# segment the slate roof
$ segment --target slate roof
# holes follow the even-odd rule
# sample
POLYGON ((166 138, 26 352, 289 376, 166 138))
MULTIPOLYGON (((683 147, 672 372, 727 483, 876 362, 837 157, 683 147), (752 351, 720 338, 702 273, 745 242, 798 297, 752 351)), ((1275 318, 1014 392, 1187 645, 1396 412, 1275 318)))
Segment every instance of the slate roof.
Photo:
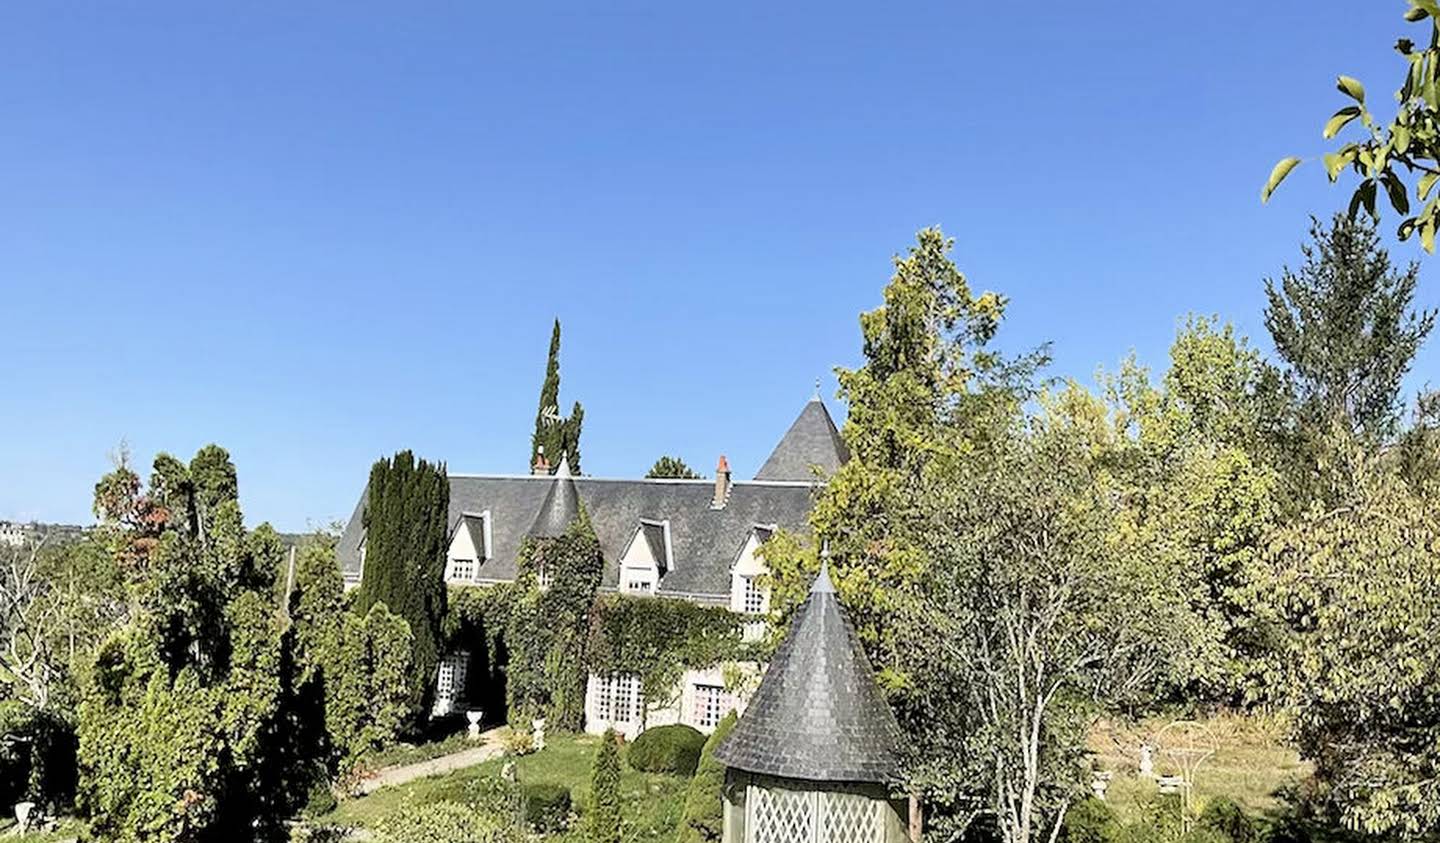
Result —
POLYGON ((814 481, 815 477, 812 468, 818 466, 824 476, 832 475, 849 457, 849 452, 823 402, 816 396, 809 401, 755 476, 755 480, 796 481, 814 481))
POLYGON ((538 511, 528 533, 529 537, 544 538, 551 538, 563 535, 569 526, 579 514, 580 510, 579 498, 567 459, 562 456, 561 465, 553 476, 545 498, 538 511))
POLYGON ((672 566, 666 547, 664 524, 648 519, 642 522, 639 532, 644 538, 649 548, 652 557, 662 569, 667 569, 672 566))
MULTIPOLYGON (((622 480, 580 476, 569 480, 590 518, 606 560, 605 586, 617 586, 620 559, 643 519, 670 520, 672 560, 659 583, 658 593, 697 598, 717 603, 728 602, 731 587, 730 568, 756 525, 775 525, 793 530, 805 530, 812 501, 812 483, 734 482, 726 507, 712 510, 713 480, 646 479, 622 480)), ((514 580, 518 549, 557 482, 552 476, 450 474, 450 518, 453 525, 467 512, 490 511, 492 557, 480 565, 476 576, 481 582, 514 580)), ((336 548, 343 572, 353 580, 360 575, 359 545, 363 539, 362 517, 366 499, 363 494, 336 548)))
POLYGON ((730 768, 759 774, 811 781, 885 783, 896 778, 902 735, 893 714, 875 684, 869 663, 837 598, 827 570, 822 570, 768 667, 760 685, 731 735, 716 748, 716 757, 730 768))
MULTIPOLYGON (((753 480, 733 482, 724 507, 713 509, 714 481, 707 479, 610 479, 571 475, 566 461, 554 476, 450 474, 449 521, 452 533, 463 526, 471 530, 477 550, 483 546, 483 531, 477 517, 473 527, 463 523, 466 513, 490 512, 490 558, 480 563, 476 578, 482 583, 514 580, 519 546, 528 535, 560 535, 583 506, 589 515, 607 564, 602 586, 617 587, 620 560, 645 520, 669 523, 669 547, 665 547, 663 531, 658 529, 642 533, 657 560, 663 560, 657 593, 726 605, 730 599, 731 567, 756 527, 805 531, 817 484, 809 469, 811 455, 818 455, 817 463, 830 472, 841 463, 844 447, 822 402, 817 398, 808 403, 770 458, 761 474, 777 461, 793 468, 768 472, 753 480), (814 443, 830 440, 829 457, 814 443)), ((360 548, 364 540, 363 515, 368 495, 363 491, 338 543, 337 553, 343 573, 352 584, 361 574, 360 548)))
POLYGON ((490 550, 486 545, 484 533, 484 520, 482 516, 474 513, 464 513, 461 518, 460 526, 467 530, 473 546, 478 554, 483 558, 490 550))

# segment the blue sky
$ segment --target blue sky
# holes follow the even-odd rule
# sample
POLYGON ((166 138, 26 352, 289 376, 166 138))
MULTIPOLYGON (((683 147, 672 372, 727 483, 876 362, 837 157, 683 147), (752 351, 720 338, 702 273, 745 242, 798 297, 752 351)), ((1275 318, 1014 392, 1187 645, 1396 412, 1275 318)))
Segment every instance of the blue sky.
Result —
MULTIPOLYGON (((1337 71, 1361 77, 1379 99, 1395 88, 1403 64, 1389 48, 1407 29, 1400 0, 1188 3, 806 4, 377 4, 9 3, 0 10, 0 518, 88 522, 91 489, 122 437, 143 466, 161 449, 186 457, 211 440, 228 447, 238 465, 247 519, 297 531, 349 515, 373 459, 406 446, 462 472, 523 472, 551 317, 564 321, 562 400, 586 403, 585 471, 638 476, 659 454, 674 453, 707 472, 724 452, 740 477, 753 473, 822 377, 858 358, 857 313, 876 305, 894 254, 923 226, 941 224, 973 285, 1011 297, 1002 343, 1013 350, 1052 340, 1056 374, 1086 378, 1132 351, 1158 367, 1183 313, 1218 313, 1263 342, 1261 280, 1297 258, 1310 213, 1326 215, 1349 198, 1314 163, 1298 170, 1267 208, 1257 190, 1279 156, 1323 152, 1319 128, 1341 101, 1332 84, 1337 71)), ((1431 346, 1412 380, 1424 383, 1437 358, 1431 346)), ((1440 300, 1425 266, 1421 303, 1440 300)))

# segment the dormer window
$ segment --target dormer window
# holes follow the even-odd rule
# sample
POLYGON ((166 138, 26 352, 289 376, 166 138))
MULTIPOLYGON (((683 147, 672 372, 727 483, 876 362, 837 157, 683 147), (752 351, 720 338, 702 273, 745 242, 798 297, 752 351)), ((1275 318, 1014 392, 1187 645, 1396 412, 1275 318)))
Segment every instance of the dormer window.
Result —
POLYGON ((730 607, 731 611, 753 617, 743 628, 743 638, 748 641, 758 640, 764 635, 765 621, 761 617, 769 612, 769 590, 760 580, 770 572, 759 551, 764 542, 773 534, 775 527, 771 525, 754 525, 742 544, 731 566, 732 577, 730 607))
POLYGON ((742 611, 746 614, 762 614, 765 610, 768 594, 760 585, 758 576, 750 575, 741 577, 743 593, 742 602, 742 611))
POLYGON ((623 593, 642 595, 655 593, 663 576, 668 572, 675 569, 670 532, 670 522, 665 520, 641 519, 620 559, 620 588, 623 593))
POLYGON ((447 582, 461 584, 477 582, 481 565, 492 556, 490 514, 488 510, 483 512, 464 512, 452 533, 448 552, 445 578, 447 582))

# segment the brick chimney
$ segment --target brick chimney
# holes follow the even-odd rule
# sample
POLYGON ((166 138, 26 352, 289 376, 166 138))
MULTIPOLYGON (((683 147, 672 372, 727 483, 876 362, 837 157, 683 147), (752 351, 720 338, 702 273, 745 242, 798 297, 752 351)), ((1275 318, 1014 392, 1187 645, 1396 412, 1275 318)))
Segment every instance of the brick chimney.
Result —
POLYGON ((531 468, 531 474, 535 476, 549 475, 550 471, 550 465, 545 457, 543 445, 538 447, 536 456, 531 468))
POLYGON ((722 509, 726 506, 731 488, 731 471, 725 456, 721 455, 718 462, 715 481, 714 494, 711 505, 711 509, 722 509))

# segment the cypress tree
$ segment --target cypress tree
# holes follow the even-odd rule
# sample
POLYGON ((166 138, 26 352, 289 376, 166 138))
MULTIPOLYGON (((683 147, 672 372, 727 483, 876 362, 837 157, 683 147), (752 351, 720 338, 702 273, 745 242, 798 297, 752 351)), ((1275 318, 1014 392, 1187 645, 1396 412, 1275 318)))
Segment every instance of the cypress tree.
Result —
POLYGON ((690 783, 685 801, 678 843, 719 843, 723 833, 722 793, 725 777, 725 767, 714 755, 715 749, 733 730, 737 722, 737 715, 732 711, 723 718, 704 744, 696 772, 690 783))
POLYGON ((448 521, 449 487, 444 465, 415 459, 409 450, 376 462, 372 468, 367 505, 362 519, 366 530, 366 555, 362 582, 356 597, 355 610, 363 616, 378 602, 410 624, 412 638, 412 697, 418 714, 424 713, 441 653, 441 627, 445 613, 444 558, 448 521))
POLYGON ((583 425, 584 413, 582 405, 578 401, 573 404, 571 414, 564 422, 561 429, 562 435, 561 452, 568 461, 571 471, 577 474, 581 472, 580 438, 583 425))
POLYGON ((591 782, 592 802, 588 832, 588 843, 620 843, 622 830, 620 807, 620 780, 621 772, 617 737, 613 729, 607 729, 603 736, 595 758, 591 782))
POLYGON ((569 417, 560 417, 559 408, 560 375, 559 370, 560 324, 557 318, 553 326, 547 359, 546 370, 540 393, 531 450, 527 460, 527 467, 542 450, 553 471, 557 469, 563 456, 567 458, 572 471, 580 473, 579 442, 583 420, 583 409, 579 401, 573 404, 569 417))
POLYGON ((559 413, 559 358, 561 327, 557 318, 553 325, 544 378, 539 397, 530 457, 532 461, 537 453, 543 452, 552 463, 558 462, 561 448, 559 413))

